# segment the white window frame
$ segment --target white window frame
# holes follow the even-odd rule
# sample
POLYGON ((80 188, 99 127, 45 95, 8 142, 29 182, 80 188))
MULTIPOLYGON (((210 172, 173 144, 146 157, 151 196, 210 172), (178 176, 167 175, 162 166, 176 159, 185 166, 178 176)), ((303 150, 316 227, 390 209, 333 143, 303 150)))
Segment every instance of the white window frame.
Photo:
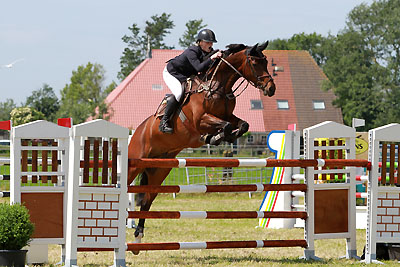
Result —
POLYGON ((288 110, 290 109, 289 105, 288 100, 282 99, 278 99, 280 100, 276 100, 277 105, 277 109, 280 110, 288 110))
POLYGON ((313 102, 313 109, 316 110, 325 110, 326 108, 325 101, 323 100, 315 100, 311 101, 313 102))

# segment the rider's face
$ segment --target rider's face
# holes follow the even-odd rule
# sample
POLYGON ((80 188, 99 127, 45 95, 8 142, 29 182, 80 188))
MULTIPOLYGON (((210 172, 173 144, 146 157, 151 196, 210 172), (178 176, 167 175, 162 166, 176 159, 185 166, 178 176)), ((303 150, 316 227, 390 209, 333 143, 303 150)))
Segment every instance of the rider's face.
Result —
POLYGON ((203 51, 208 52, 206 53, 211 52, 213 44, 213 42, 209 42, 201 40, 199 44, 199 45, 203 51))

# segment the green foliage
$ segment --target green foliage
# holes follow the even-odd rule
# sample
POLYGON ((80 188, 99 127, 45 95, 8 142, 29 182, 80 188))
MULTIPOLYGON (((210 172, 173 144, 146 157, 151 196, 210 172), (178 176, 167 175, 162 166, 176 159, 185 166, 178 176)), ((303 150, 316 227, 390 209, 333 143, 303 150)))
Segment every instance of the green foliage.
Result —
POLYGON ((309 51, 315 60, 323 69, 329 80, 322 85, 323 90, 332 90, 336 96, 333 104, 342 109, 345 124, 350 125, 353 117, 365 119, 366 125, 362 130, 366 130, 393 122, 400 122, 400 27, 400 6, 398 0, 375 0, 371 5, 361 4, 353 9, 349 14, 346 23, 346 27, 336 36, 330 35, 326 37, 316 34, 296 34, 292 38, 285 40, 278 39, 271 42, 268 49, 296 49, 309 51))
POLYGON ((324 37, 319 34, 315 33, 315 32, 311 34, 307 34, 303 33, 293 35, 290 39, 278 39, 274 40, 269 43, 268 50, 307 50, 317 63, 318 65, 322 65, 327 61, 325 47, 332 39, 324 37))
POLYGON ((32 92, 31 96, 28 97, 26 101, 26 106, 31 107, 44 114, 46 120, 55 122, 57 118, 56 114, 59 108, 59 101, 56 95, 51 87, 47 84, 43 84, 43 87, 40 89, 32 92))
POLYGON ((14 103, 13 99, 8 99, 4 102, 0 102, 0 121, 3 121, 10 120, 11 116, 10 114, 13 109, 16 108, 16 104, 14 103))
POLYGON ((360 36, 366 44, 362 48, 368 51, 371 55, 371 64, 376 72, 372 74, 371 78, 373 82, 371 89, 379 90, 382 95, 380 99, 381 112, 375 121, 374 126, 378 126, 393 122, 400 122, 400 104, 399 100, 400 94, 400 29, 398 26, 400 23, 400 6, 398 0, 383 0, 381 1, 375 1, 369 6, 365 4, 361 4, 352 10, 349 15, 347 24, 348 32, 354 32, 360 35, 360 36))
POLYGON ((43 120, 45 119, 45 115, 41 112, 36 110, 36 109, 29 107, 17 107, 19 108, 14 108, 11 112, 11 119, 14 127, 15 126, 16 126, 31 122, 38 120, 43 120))
POLYGON ((90 116, 94 117, 101 116, 108 114, 108 109, 106 104, 104 101, 107 94, 113 90, 116 84, 114 82, 105 88, 103 88, 104 78, 104 70, 101 64, 93 64, 89 62, 84 67, 83 65, 79 66, 77 70, 72 72, 71 83, 66 85, 61 92, 61 99, 60 108, 58 113, 58 117, 72 117, 74 124, 78 124, 87 120, 90 116))
POLYGON ((348 16, 346 28, 335 38, 332 46, 326 47, 329 59, 323 69, 332 83, 324 88, 332 89, 337 97, 334 104, 342 109, 345 123, 350 125, 353 117, 363 118, 367 121, 363 131, 392 122, 400 122, 400 81, 399 77, 400 63, 400 31, 397 25, 400 23, 400 7, 397 0, 376 1, 370 5, 362 4, 353 9, 348 16))
POLYGON ((195 44, 197 35, 199 31, 207 26, 207 24, 203 24, 203 19, 199 19, 201 20, 190 20, 185 24, 186 26, 186 30, 183 35, 182 38, 179 38, 179 45, 183 48, 185 49, 195 44))
POLYGON ((28 244, 33 234, 34 230, 34 225, 30 221, 29 213, 27 209, 23 206, 19 204, 10 205, 6 203, 0 203, 0 250, 19 250, 28 244))
MULTIPOLYGON (((12 119, 10 114, 12 110, 16 107, 16 105, 13 100, 14 99, 8 99, 4 102, 0 102, 0 121, 4 121, 12 119)), ((0 130, 0 135, 6 135, 6 137, 8 133, 5 133, 9 131, 4 130, 0 130)))
POLYGON ((174 47, 167 46, 164 42, 164 38, 174 26, 173 22, 170 18, 171 14, 162 13, 161 15, 155 15, 145 22, 146 25, 142 34, 140 33, 140 29, 135 22, 131 27, 128 28, 131 32, 129 36, 125 34, 122 38, 123 42, 127 44, 120 59, 121 70, 118 74, 118 79, 123 80, 145 59, 148 48, 148 44, 153 49, 173 49, 174 47))
POLYGON ((377 119, 382 116, 381 111, 382 92, 376 82, 375 78, 379 73, 383 74, 384 70, 377 65, 373 64, 374 54, 368 49, 368 44, 360 35, 355 32, 347 32, 340 35, 335 39, 331 46, 327 47, 328 55, 329 59, 323 68, 330 81, 330 82, 323 85, 324 90, 333 90, 336 96, 333 104, 342 109, 344 123, 351 126, 352 118, 363 118, 366 122, 365 129, 374 128, 377 124, 377 119))

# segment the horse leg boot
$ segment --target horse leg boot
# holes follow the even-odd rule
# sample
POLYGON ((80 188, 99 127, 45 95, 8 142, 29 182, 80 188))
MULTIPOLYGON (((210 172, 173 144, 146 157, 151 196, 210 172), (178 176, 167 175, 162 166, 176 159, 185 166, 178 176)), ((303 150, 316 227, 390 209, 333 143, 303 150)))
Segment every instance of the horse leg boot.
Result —
POLYGON ((159 129, 161 132, 171 134, 173 133, 173 126, 171 122, 173 116, 179 104, 179 103, 175 98, 174 96, 173 96, 168 99, 166 108, 163 116, 160 122, 159 129))
POLYGON ((225 137, 229 136, 232 132, 233 128, 232 124, 228 122, 226 122, 226 123, 222 129, 221 132, 216 135, 212 136, 210 140, 210 144, 213 145, 219 145, 225 138, 225 137))

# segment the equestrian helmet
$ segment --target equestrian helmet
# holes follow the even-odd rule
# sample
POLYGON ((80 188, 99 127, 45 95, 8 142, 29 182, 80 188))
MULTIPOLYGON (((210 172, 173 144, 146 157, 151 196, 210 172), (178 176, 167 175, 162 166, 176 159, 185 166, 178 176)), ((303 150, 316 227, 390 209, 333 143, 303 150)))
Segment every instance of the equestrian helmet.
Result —
POLYGON ((199 40, 210 42, 216 43, 217 41, 215 35, 213 31, 209 29, 204 29, 200 31, 197 36, 197 41, 201 41, 199 40))

